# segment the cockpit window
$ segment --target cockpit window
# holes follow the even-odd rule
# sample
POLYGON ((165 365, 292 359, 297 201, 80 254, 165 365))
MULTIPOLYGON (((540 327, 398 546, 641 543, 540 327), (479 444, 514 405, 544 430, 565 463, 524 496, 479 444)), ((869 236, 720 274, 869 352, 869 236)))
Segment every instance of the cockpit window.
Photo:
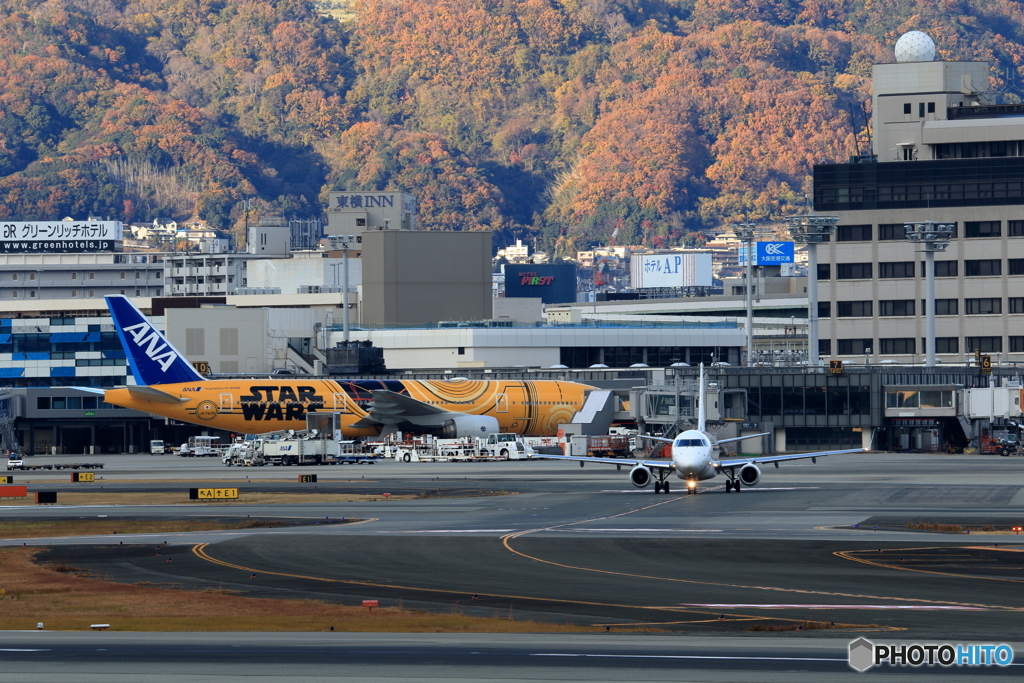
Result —
POLYGON ((695 447, 708 446, 709 444, 706 440, 702 439, 678 439, 675 444, 678 447, 695 447))

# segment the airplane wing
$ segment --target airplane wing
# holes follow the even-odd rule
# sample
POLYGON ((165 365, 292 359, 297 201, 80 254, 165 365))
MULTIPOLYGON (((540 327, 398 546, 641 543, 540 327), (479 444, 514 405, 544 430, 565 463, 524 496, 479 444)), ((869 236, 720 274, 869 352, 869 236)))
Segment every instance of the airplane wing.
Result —
POLYGON ((745 436, 719 440, 715 442, 715 445, 732 442, 738 441, 742 441, 748 439, 768 435, 767 431, 766 433, 762 433, 745 436))
POLYGON ((640 434, 636 434, 635 437, 642 438, 652 440, 660 441, 668 443, 673 443, 674 440, 672 439, 661 437, 652 436, 640 434))
POLYGON ((647 461, 617 458, 608 458, 577 456, 554 455, 540 454, 531 452, 528 457, 532 458, 553 459, 560 459, 573 461, 577 461, 583 463, 612 464, 620 466, 626 465, 631 467, 642 465, 651 469, 673 469, 672 461, 647 461))
POLYGON ((829 455, 864 452, 868 449, 859 448, 855 449, 775 456, 768 456, 729 460, 723 460, 712 463, 716 469, 725 469, 735 467, 741 467, 746 464, 750 463, 757 464, 776 464, 780 462, 805 459, 810 459, 814 460, 818 457, 825 457, 829 455))
POLYGON ((386 390, 372 390, 373 400, 367 415, 351 426, 358 429, 383 424, 392 424, 412 418, 446 414, 450 412, 407 396, 386 390))

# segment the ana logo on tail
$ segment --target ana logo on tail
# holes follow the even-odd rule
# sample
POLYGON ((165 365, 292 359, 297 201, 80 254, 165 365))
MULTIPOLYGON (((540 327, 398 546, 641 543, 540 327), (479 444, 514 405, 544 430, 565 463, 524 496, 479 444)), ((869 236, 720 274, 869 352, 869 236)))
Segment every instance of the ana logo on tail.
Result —
POLYGON ((158 364, 165 373, 176 359, 177 355, 173 349, 150 324, 143 322, 123 328, 124 332, 130 334, 137 345, 142 347, 147 357, 158 364))

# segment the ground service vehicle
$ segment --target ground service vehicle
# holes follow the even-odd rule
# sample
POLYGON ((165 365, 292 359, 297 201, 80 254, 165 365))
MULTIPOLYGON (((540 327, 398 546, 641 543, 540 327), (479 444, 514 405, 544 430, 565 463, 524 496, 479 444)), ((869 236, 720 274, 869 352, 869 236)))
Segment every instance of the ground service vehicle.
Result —
POLYGON ((164 440, 150 440, 150 453, 153 455, 159 455, 165 453, 164 440))
POLYGON ((25 471, 32 470, 61 470, 68 469, 72 470, 87 469, 101 469, 105 466, 101 463, 54 463, 34 465, 25 464, 24 460, 20 459, 8 459, 7 464, 7 470, 21 470, 25 471))
POLYGON ((527 457, 528 449, 521 436, 513 433, 495 433, 484 437, 477 437, 477 443, 482 456, 494 455, 504 459, 522 459, 527 457))
POLYGON ((206 436, 194 436, 189 438, 188 442, 181 445, 178 455, 182 457, 215 457, 221 454, 223 449, 216 444, 220 437, 206 436))

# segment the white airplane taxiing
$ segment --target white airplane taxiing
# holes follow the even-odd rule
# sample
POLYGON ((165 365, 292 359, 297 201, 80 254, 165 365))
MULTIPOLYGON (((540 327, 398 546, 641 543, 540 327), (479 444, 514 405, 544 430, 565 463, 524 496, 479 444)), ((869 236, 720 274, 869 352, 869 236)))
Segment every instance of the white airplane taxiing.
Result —
POLYGON ((673 473, 686 482, 688 493, 695 494, 698 482, 713 479, 722 473, 726 478, 725 491, 741 492, 743 486, 756 486, 761 481, 761 471, 757 465, 774 464, 777 469, 780 462, 805 459, 810 459, 815 463, 817 458, 830 455, 862 452, 868 449, 854 449, 774 456, 760 456, 730 460, 714 459, 714 449, 722 444, 765 435, 758 434, 717 441, 706 429, 704 366, 700 364, 700 393, 698 405, 698 429, 684 431, 673 439, 641 435, 640 437, 672 444, 670 461, 642 460, 577 456, 530 454, 535 458, 572 460, 580 462, 582 468, 585 463, 614 464, 620 469, 624 464, 631 467, 629 479, 636 488, 646 488, 653 479, 655 493, 670 492, 669 478, 673 473))

